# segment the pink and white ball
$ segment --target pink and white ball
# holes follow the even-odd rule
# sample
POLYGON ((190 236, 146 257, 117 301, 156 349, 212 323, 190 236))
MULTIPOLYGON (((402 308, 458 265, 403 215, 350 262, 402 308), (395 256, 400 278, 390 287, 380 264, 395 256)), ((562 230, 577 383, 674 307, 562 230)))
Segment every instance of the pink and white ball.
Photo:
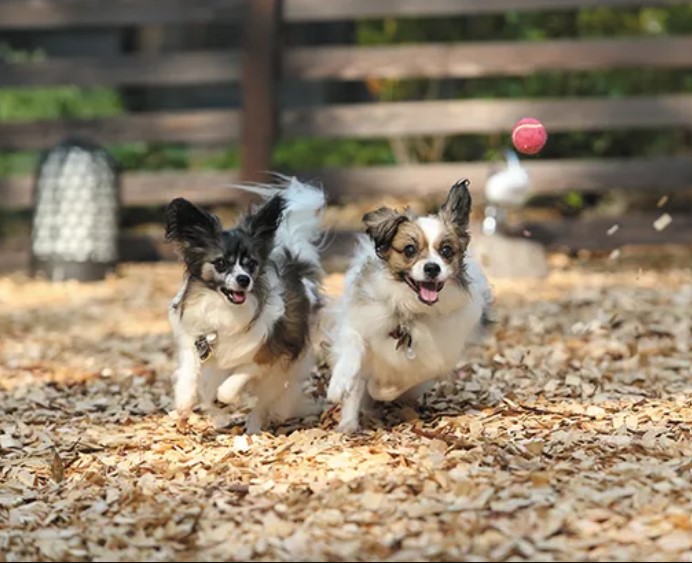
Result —
POLYGON ((533 155, 541 151, 545 145, 548 137, 546 130, 542 123, 537 119, 528 117, 521 119, 515 124, 512 130, 512 141, 516 150, 524 154, 533 155))

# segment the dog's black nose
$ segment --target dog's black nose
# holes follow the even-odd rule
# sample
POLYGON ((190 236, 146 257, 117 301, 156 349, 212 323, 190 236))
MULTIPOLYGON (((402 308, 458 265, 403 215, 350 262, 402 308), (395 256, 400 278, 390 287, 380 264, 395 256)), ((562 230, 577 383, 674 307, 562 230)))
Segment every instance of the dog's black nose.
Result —
POLYGON ((440 274, 441 270, 440 266, 436 263, 432 262, 429 262, 424 265, 424 272, 427 278, 432 279, 436 278, 440 274))
POLYGON ((236 280, 237 284, 243 288, 247 288, 250 284, 251 280, 249 276, 242 274, 237 276, 236 275, 236 280))

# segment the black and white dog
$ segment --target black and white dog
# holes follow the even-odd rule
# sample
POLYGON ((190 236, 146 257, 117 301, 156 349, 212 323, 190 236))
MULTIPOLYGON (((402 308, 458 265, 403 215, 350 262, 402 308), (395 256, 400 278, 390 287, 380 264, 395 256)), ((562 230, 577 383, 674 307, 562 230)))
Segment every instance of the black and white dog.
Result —
POLYGON ((310 342, 310 334, 316 323, 317 312, 320 307, 322 274, 317 245, 321 215, 326 200, 322 190, 288 177, 282 186, 239 187, 262 195, 264 202, 232 229, 224 230, 218 218, 182 198, 174 200, 168 207, 166 237, 178 245, 186 267, 185 282, 169 307, 169 317, 178 346, 179 360, 175 385, 175 405, 181 423, 187 420, 199 397, 202 404, 211 407, 216 400, 229 404, 234 402, 241 391, 255 395, 257 402, 245 425, 248 433, 258 433, 267 423, 307 414, 316 407, 303 397, 301 384, 314 366, 314 355, 310 342))

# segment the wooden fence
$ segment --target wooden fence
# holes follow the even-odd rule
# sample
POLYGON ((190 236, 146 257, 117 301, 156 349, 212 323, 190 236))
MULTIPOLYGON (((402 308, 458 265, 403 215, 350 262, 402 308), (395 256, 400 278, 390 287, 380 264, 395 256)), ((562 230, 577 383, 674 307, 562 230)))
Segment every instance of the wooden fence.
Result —
MULTIPOLYGON (((595 7, 672 6, 686 0, 37 0, 0 0, 0 31, 128 28, 135 26, 240 23, 245 34, 241 49, 171 53, 139 53, 105 57, 82 56, 31 62, 0 62, 0 87, 72 84, 80 86, 155 87, 241 82, 244 102, 242 108, 134 113, 111 118, 0 123, 0 150, 42 149, 69 135, 80 134, 106 145, 133 141, 170 142, 216 146, 240 142, 242 166, 240 172, 197 172, 129 173, 123 178, 124 202, 129 205, 159 204, 181 193, 202 203, 225 202, 231 193, 220 186, 234 179, 256 179, 270 167, 271 149, 278 138, 373 138, 424 135, 486 134, 508 131, 516 120, 529 114, 540 117, 550 132, 692 127, 692 93, 616 98, 492 99, 345 104, 280 110, 276 95, 282 80, 315 81, 355 81, 373 78, 474 78, 494 76, 524 76, 550 70, 583 71, 625 68, 692 69, 692 36, 591 39, 560 39, 535 42, 495 41, 367 47, 341 46, 280 47, 281 29, 298 23, 349 21, 365 18, 499 14, 509 11, 559 11, 595 7)), ((531 160, 526 163, 537 193, 556 193, 570 190, 653 189, 668 193, 692 188, 692 154, 651 158, 531 160)), ((310 177, 322 180, 334 202, 365 194, 420 195, 444 191, 456 177, 469 176, 476 190, 481 189, 489 171, 489 162, 454 163, 331 169, 306 171, 310 177)), ((25 177, 0 178, 0 206, 12 209, 30 206, 30 179, 25 177)), ((690 220, 675 221, 663 234, 649 228, 651 242, 692 239, 690 220)), ((551 243, 562 240, 553 232, 551 243)))

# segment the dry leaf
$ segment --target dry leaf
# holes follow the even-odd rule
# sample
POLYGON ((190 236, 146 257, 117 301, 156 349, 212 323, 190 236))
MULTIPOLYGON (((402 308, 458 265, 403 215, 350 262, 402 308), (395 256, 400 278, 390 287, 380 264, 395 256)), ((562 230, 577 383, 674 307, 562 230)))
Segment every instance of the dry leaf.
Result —
POLYGON ((678 552, 692 549, 692 535, 689 531, 677 530, 658 539, 656 543, 660 549, 666 552, 678 552))
POLYGON ((384 494, 367 491, 360 496, 360 502, 365 509, 370 510, 377 510, 381 506, 384 499, 384 494))
POLYGON ((625 419, 625 423, 628 429, 628 430, 635 431, 638 429, 639 419, 637 415, 628 415, 625 419))
POLYGON ((7 450, 21 447, 21 442, 15 439, 11 436, 7 434, 2 434, 4 435, 0 435, 0 449, 7 450))
POLYGON ((233 449, 238 452, 244 453, 250 450, 250 441, 247 435, 242 435, 238 436, 233 436, 233 449))
POLYGON ((64 478, 65 465, 57 450, 56 451, 53 447, 52 452, 53 454, 51 464, 51 475, 54 481, 58 483, 62 482, 64 478))
POLYGON ((599 419, 604 418, 607 412, 601 407, 595 405, 591 405, 587 407, 585 414, 588 416, 599 419))

